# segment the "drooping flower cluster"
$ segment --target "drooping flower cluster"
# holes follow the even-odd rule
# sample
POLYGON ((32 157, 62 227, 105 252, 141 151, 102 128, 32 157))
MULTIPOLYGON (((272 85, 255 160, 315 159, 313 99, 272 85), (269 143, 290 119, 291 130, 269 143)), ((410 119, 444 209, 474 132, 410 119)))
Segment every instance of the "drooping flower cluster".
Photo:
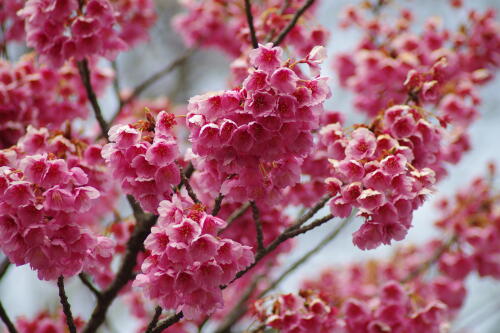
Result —
POLYGON ((361 249, 372 249, 381 244, 390 244, 391 240, 402 240, 411 226, 413 211, 419 207, 430 192, 435 181, 435 170, 440 171, 435 165, 440 162, 441 127, 430 122, 415 109, 407 106, 395 106, 385 111, 384 118, 374 123, 372 128, 362 127, 357 128, 349 134, 338 124, 328 125, 321 130, 320 138, 325 144, 332 167, 332 177, 326 179, 327 188, 334 197, 330 202, 330 208, 334 216, 345 217, 351 213, 353 206, 360 209, 359 214, 365 218, 365 222, 354 235, 353 243, 361 249))
MULTIPOLYGON (((14 145, 25 132, 27 126, 44 127, 51 129, 59 129, 65 121, 71 121, 76 118, 84 118, 88 116, 86 93, 80 79, 77 68, 74 64, 69 63, 56 70, 43 65, 38 65, 34 58, 34 54, 30 54, 22 57, 17 63, 10 63, 0 59, 0 148, 6 148, 14 145)), ((91 64, 93 87, 98 95, 102 93, 112 78, 112 73, 108 70, 100 68, 91 64)))
POLYGON ((223 306, 222 294, 220 286, 228 284, 234 277, 236 273, 251 264, 254 257, 250 248, 230 239, 217 237, 218 230, 225 226, 225 221, 204 212, 203 207, 198 204, 195 205, 180 195, 174 195, 171 201, 162 201, 158 210, 160 215, 157 226, 153 227, 151 233, 145 241, 145 247, 149 254, 142 266, 142 274, 138 275, 134 284, 143 288, 148 297, 158 302, 163 308, 181 310, 187 318, 196 318, 203 314, 209 314, 223 306))
POLYGON ((455 279, 463 279, 472 271, 476 271, 481 276, 489 276, 500 280, 500 199, 498 191, 492 188, 492 181, 495 174, 493 164, 488 178, 477 178, 467 187, 457 193, 453 202, 446 200, 439 202, 443 214, 436 224, 441 230, 456 235, 456 243, 463 244, 454 251, 449 251, 440 259, 440 270, 455 279))
MULTIPOLYGON (((186 8, 186 12, 179 14, 174 18, 173 23, 175 30, 179 32, 188 46, 214 47, 223 51, 234 58, 239 57, 251 44, 250 32, 248 28, 247 20, 243 3, 225 0, 206 0, 202 1, 188 0, 180 3, 186 8)), ((288 24, 297 10, 304 5, 305 1, 301 0, 295 0, 286 2, 275 0, 267 0, 258 2, 252 2, 252 10, 257 37, 259 41, 269 41, 275 39, 278 35, 288 24)), ((303 23, 311 20, 314 12, 314 7, 304 14, 301 21, 295 25, 285 39, 285 45, 293 47, 297 56, 305 56, 316 46, 320 45, 325 46, 329 37, 328 31, 320 25, 303 23)))
POLYGON ((155 16, 152 1, 146 1, 124 0, 113 2, 106 0, 92 0, 81 2, 74 0, 28 0, 19 14, 25 21, 26 26, 27 44, 32 47, 51 65, 55 67, 61 66, 65 60, 72 58, 79 60, 96 55, 103 56, 109 59, 114 59, 118 52, 126 50, 130 46, 140 40, 147 38, 147 30, 154 21, 155 16), (116 10, 121 10, 118 16, 116 10))
MULTIPOLYGON (((198 155, 194 162, 196 169, 202 171, 195 175, 205 187, 215 193, 221 192, 227 199, 242 202, 249 198, 278 197, 280 190, 298 182, 300 173, 300 163, 309 153, 313 145, 312 131, 318 127, 318 119, 325 100, 330 94, 326 78, 320 77, 309 79, 296 67, 287 62, 283 64, 281 58, 281 48, 261 45, 249 54, 252 67, 242 88, 192 97, 189 103, 187 120, 193 152, 198 155)), ((314 65, 321 60, 322 48, 317 48, 303 61, 314 65)))
POLYGON ((172 195, 172 186, 178 185, 181 179, 179 169, 175 162, 179 154, 176 140, 170 129, 175 123, 174 115, 164 111, 159 113, 156 120, 149 114, 147 121, 140 121, 134 124, 116 125, 109 130, 109 138, 111 142, 103 148, 102 155, 111 169, 114 177, 118 178, 125 193, 133 195, 139 202, 144 210, 155 213, 161 200, 169 199, 172 195))
MULTIPOLYGON (((98 248, 106 247, 107 239, 93 234, 89 228, 108 209, 109 201, 105 196, 101 203, 102 208, 95 210, 93 206, 100 194, 96 186, 107 196, 107 184, 99 178, 99 172, 87 165, 88 161, 82 161, 66 152, 76 148, 71 141, 59 135, 49 139, 47 129, 35 130, 30 127, 26 136, 21 139, 18 147, 0 151, 0 223, 1 233, 0 246, 11 262, 17 265, 29 264, 37 272, 40 279, 47 280, 54 279, 61 275, 70 276, 77 274, 82 270, 84 265, 89 264, 96 259, 98 248), (86 219, 86 214, 92 207, 93 216, 86 219)), ((90 154, 93 147, 89 147, 86 151, 90 154)))

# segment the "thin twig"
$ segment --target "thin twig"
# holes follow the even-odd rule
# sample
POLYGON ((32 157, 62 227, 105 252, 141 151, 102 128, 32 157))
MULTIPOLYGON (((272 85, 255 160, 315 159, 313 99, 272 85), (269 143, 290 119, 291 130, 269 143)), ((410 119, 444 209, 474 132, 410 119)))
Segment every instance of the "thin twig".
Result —
POLYGON ((287 236, 290 238, 296 237, 297 235, 305 233, 327 222, 332 219, 333 219, 333 215, 331 214, 326 215, 326 216, 319 218, 315 220, 309 224, 301 228, 297 229, 295 229, 287 233, 287 236))
MULTIPOLYGON (((114 74, 113 85, 113 89, 120 105, 121 105, 122 101, 121 94, 121 86, 120 81, 119 70, 117 62, 117 60, 115 60, 111 62, 112 67, 115 75, 114 74)), ((112 121, 109 122, 112 123, 112 121)))
POLYGON ((101 296, 101 292, 95 287, 86 274, 82 272, 78 276, 82 283, 98 298, 102 297, 101 296))
POLYGON ((59 294, 60 302, 63 308, 63 312, 64 312, 66 318, 66 322, 70 333, 75 333, 77 332, 73 317, 71 310, 71 307, 66 294, 64 286, 64 278, 62 275, 58 278, 57 285, 59 290, 59 294))
POLYGON ((282 31, 277 37, 273 43, 274 46, 277 46, 281 44, 287 35, 293 28, 297 23, 299 19, 314 2, 316 0, 308 0, 296 13, 292 19, 289 23, 282 31))
POLYGON ((0 281, 3 278, 11 264, 8 258, 4 258, 4 259, 0 265, 0 281))
POLYGON ((226 226, 218 231, 218 235, 222 234, 223 232, 229 228, 232 224, 236 220, 246 213, 246 212, 250 207, 250 202, 245 202, 226 219, 226 226))
POLYGON ((256 231, 257 247, 257 252, 260 252, 264 250, 263 236, 262 223, 260 217, 260 212, 254 200, 250 202, 252 210, 252 214, 255 224, 256 231))
POLYGON ((93 110, 102 132, 102 135, 109 141, 108 130, 108 125, 104 119, 102 111, 98 102, 97 97, 93 89, 91 81, 91 77, 87 59, 82 60, 77 63, 81 79, 86 91, 89 100, 92 106, 93 110))
POLYGON ((176 323, 181 319, 182 319, 184 315, 183 315, 182 311, 180 312, 175 314, 160 322, 156 328, 152 330, 152 332, 150 333, 159 333, 163 331, 165 329, 176 323))
POLYGON ((408 274, 406 277, 401 280, 401 283, 407 283, 426 271, 441 258, 441 256, 457 241, 457 236, 455 235, 437 249, 435 251, 431 257, 426 261, 408 274))
POLYGON ((151 333, 156 326, 159 320, 159 318, 163 310, 160 306, 157 306, 155 309, 155 313, 148 326, 145 332, 146 333, 151 333))
POLYGON ((257 287, 259 282, 263 277, 262 275, 258 275, 254 277, 251 283, 243 293, 237 304, 234 307, 229 314, 225 316, 226 318, 222 324, 215 330, 215 333, 230 333, 231 328, 242 316, 246 310, 246 304, 257 287))
POLYGON ((258 41, 254 25, 254 21, 251 9, 251 5, 250 0, 245 0, 245 10, 247 21, 249 27, 251 40, 253 49, 258 48, 258 41))
POLYGON ((181 177, 181 184, 183 184, 189 196, 193 201, 194 203, 198 204, 202 203, 201 202, 197 197, 193 189, 190 184, 189 179, 187 178, 185 173, 183 169, 181 167, 180 171, 181 177))
POLYGON ((0 317, 6 326, 7 326, 9 333, 18 333, 18 332, 14 325, 7 314, 0 300, 0 317))
POLYGON ((214 202, 214 206, 211 212, 212 217, 213 216, 217 216, 222 206, 222 202, 224 197, 225 196, 220 193, 219 194, 216 198, 214 202))
POLYGON ((320 209, 324 207, 326 203, 330 200, 332 196, 330 194, 326 194, 328 195, 323 196, 315 205, 304 214, 299 216, 299 217, 295 224, 290 228, 295 229, 296 229, 303 225, 306 222, 316 214, 320 209))

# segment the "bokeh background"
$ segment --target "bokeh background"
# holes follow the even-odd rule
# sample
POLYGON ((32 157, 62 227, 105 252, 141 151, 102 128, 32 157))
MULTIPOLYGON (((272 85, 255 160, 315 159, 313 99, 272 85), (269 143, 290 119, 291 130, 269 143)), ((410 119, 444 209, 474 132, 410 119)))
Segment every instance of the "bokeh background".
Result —
MULTIPOLYGON (((415 215, 413 228, 404 242, 422 243, 437 232, 432 225, 437 217, 435 202, 444 196, 451 196, 457 190, 466 186, 472 178, 485 172, 487 162, 493 161, 500 165, 500 82, 498 78, 480 91, 484 102, 480 108, 481 118, 470 128, 473 150, 466 154, 459 165, 449 167, 449 176, 438 185, 438 190, 415 215)), ((152 30, 150 42, 120 56, 117 61, 119 77, 122 87, 133 87, 183 53, 185 46, 170 25, 171 18, 181 10, 176 0, 156 0, 160 18, 152 30)), ((225 88, 228 79, 230 59, 220 52, 213 50, 198 51, 173 73, 158 82, 144 93, 145 98, 166 95, 176 104, 184 104, 191 96, 225 88)), ((0 284, 0 297, 12 318, 21 315, 31 317, 42 308, 55 309, 59 304, 56 285, 36 280, 36 274, 27 267, 11 267, 0 284)), ((322 0, 317 12, 317 20, 332 32, 328 47, 329 60, 323 67, 323 74, 331 77, 330 85, 334 96, 326 104, 327 109, 338 110, 346 115, 348 123, 363 121, 363 117, 355 112, 351 104, 352 94, 340 88, 330 65, 333 54, 353 48, 360 35, 355 29, 341 30, 338 26, 340 10, 348 4, 358 3, 358 0, 322 0)), ((500 333, 500 284, 488 278, 479 279, 473 276, 467 282, 469 292, 466 304, 450 332, 500 333)), ((362 251, 352 246, 351 235, 360 225, 360 221, 353 221, 334 242, 330 244, 284 281, 277 291, 282 292, 294 291, 305 276, 314 276, 326 267, 370 258, 387 256, 391 251, 391 247, 383 246, 373 251, 362 251)), ((481 10, 491 6, 500 12, 500 0, 465 0, 465 7, 459 10, 451 10, 447 0, 394 0, 391 8, 386 14, 404 7, 411 8, 420 27, 428 16, 441 16, 444 26, 452 28, 465 20, 467 9, 472 7, 481 10)), ((93 306, 93 297, 77 279, 67 280, 67 289, 74 313, 85 318, 89 316, 93 306)), ((121 302, 115 302, 111 309, 109 319, 100 332, 112 332, 127 333, 136 331, 136 325, 121 302)), ((294 261, 321 239, 324 234, 336 226, 335 220, 299 238, 296 249, 284 261, 284 267, 294 261)), ((112 89, 100 100, 108 120, 117 105, 112 89)), ((496 185, 500 185, 497 178, 496 185)))

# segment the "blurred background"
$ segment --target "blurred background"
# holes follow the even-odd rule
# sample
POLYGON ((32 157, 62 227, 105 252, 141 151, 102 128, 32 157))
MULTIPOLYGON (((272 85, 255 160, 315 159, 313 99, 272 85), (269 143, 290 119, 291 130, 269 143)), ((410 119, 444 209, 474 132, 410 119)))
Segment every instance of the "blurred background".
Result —
MULTIPOLYGON (((480 109, 481 117, 472 127, 470 133, 473 148, 457 166, 450 166, 447 178, 440 183, 436 192, 415 215, 412 229, 404 242, 422 243, 437 232, 432 225, 438 215, 434 208, 435 202, 444 196, 450 196, 468 184, 472 178, 485 172, 487 162, 495 161, 500 167, 500 81, 498 77, 482 90, 483 103, 480 109)), ((181 10, 176 0, 156 0, 159 18, 151 33, 151 42, 139 46, 132 51, 120 55, 117 62, 120 84, 126 88, 132 88, 157 71, 184 52, 185 46, 170 25, 171 18, 181 10)), ((191 96, 225 88, 228 79, 230 59, 218 51, 203 50, 197 52, 175 71, 143 93, 143 97, 167 96, 176 104, 185 104, 191 96)), ((322 0, 317 12, 317 20, 331 32, 328 48, 329 59, 323 66, 322 74, 331 77, 330 85, 334 96, 326 103, 326 108, 343 112, 349 123, 360 122, 364 118, 354 111, 351 102, 353 95, 339 87, 331 66, 332 55, 342 51, 351 50, 359 39, 359 32, 354 29, 342 30, 338 27, 339 15, 343 6, 359 2, 355 0, 322 0)), ((59 304, 56 285, 36 280, 36 274, 27 267, 11 267, 0 285, 0 296, 11 317, 22 315, 32 317, 42 308, 55 309, 59 304)), ((463 332, 465 328, 477 333, 500 333, 500 284, 488 278, 478 279, 473 276, 467 282, 469 290, 466 304, 452 328, 452 332, 463 332)), ((285 280, 277 291, 282 292, 294 291, 304 276, 312 276, 326 267, 373 257, 384 257, 390 253, 391 247, 383 246, 373 251, 362 251, 352 246, 351 235, 360 225, 360 221, 353 221, 338 238, 285 280)), ((394 0, 390 10, 395 11, 404 6, 411 8, 417 22, 421 25, 427 17, 442 16, 444 26, 452 28, 465 20, 467 9, 472 7, 482 11, 490 6, 500 10, 500 0, 483 0, 465 1, 464 9, 452 10, 446 0, 394 0)), ((75 314, 87 318, 93 308, 93 296, 83 287, 78 279, 67 280, 67 291, 75 314)), ((127 333, 136 331, 136 323, 132 320, 123 304, 115 302, 111 309, 109 319, 101 331, 127 333)), ((284 266, 294 261, 321 239, 324 234, 335 227, 335 223, 329 223, 299 238, 296 249, 285 260, 284 266)), ((111 89, 101 101, 108 120, 117 106, 114 93, 111 89)))

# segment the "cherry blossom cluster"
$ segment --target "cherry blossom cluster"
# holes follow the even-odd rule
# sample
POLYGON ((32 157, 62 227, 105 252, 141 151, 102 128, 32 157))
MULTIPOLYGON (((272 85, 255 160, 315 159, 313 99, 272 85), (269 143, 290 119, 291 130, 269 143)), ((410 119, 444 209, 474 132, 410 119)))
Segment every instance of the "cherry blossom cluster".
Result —
POLYGON ((457 193, 454 200, 450 201, 445 199, 440 202, 439 206, 442 212, 442 216, 436 223, 439 229, 455 235, 457 244, 459 244, 454 251, 449 251, 441 257, 439 269, 454 279, 464 279, 470 272, 475 271, 481 276, 490 276, 496 279, 500 279, 500 199, 499 192, 491 185, 495 176, 493 164, 488 178, 481 177, 477 178, 467 187, 457 193))
POLYGON ((146 121, 139 121, 133 124, 115 125, 109 131, 110 143, 104 146, 102 154, 115 177, 119 180, 125 193, 133 195, 139 202, 144 210, 150 212, 156 212, 160 201, 170 198, 173 192, 173 186, 179 185, 181 178, 179 168, 175 162, 179 154, 177 143, 170 130, 175 123, 175 115, 164 111, 158 114, 156 121, 150 113, 146 121))
MULTIPOLYGON (((49 140, 47 130, 35 130, 29 127, 27 136, 22 138, 18 147, 1 151, 0 190, 1 205, 0 205, 1 247, 11 262, 17 265, 29 264, 37 272, 40 279, 49 280, 62 276, 71 276, 79 273, 87 263, 92 265, 92 261, 99 257, 111 257, 111 254, 99 254, 101 248, 108 247, 106 237, 97 237, 89 228, 93 220, 85 221, 85 213, 89 211, 101 193, 92 184, 99 183, 98 179, 89 180, 97 175, 90 167, 85 168, 85 162, 79 163, 70 157, 66 159, 58 158, 57 151, 42 147, 49 141, 52 149, 67 149, 72 143, 60 136, 49 140)), ((91 154, 92 146, 86 151, 91 154)), ((102 212, 93 218, 95 219, 102 215, 102 212)), ((94 214, 100 212, 93 210, 94 214)))
POLYGON ((440 153, 442 129, 438 124, 431 123, 417 109, 402 105, 396 105, 386 110, 383 118, 376 120, 371 127, 361 126, 350 132, 338 123, 329 125, 321 129, 320 140, 324 142, 332 168, 332 176, 325 180, 329 192, 334 196, 330 203, 330 209, 334 216, 347 217, 355 207, 359 209, 359 214, 365 218, 365 222, 358 231, 353 234, 353 243, 361 249, 372 249, 382 244, 390 244, 392 240, 402 240, 411 226, 412 212, 420 206, 431 191, 436 180, 435 176, 441 166, 440 153))
POLYGON ((376 290, 376 297, 368 301, 361 301, 350 298, 344 301, 341 308, 328 303, 312 291, 305 290, 298 295, 290 294, 281 295, 273 299, 266 299, 258 301, 255 305, 257 314, 265 325, 279 330, 285 333, 328 332, 337 333, 384 332, 405 332, 409 333, 428 332, 442 332, 448 325, 447 310, 446 305, 439 301, 420 300, 416 305, 413 299, 414 295, 406 290, 397 281, 390 281, 376 290))
POLYGON ((147 29, 154 23, 155 15, 153 2, 149 0, 122 0, 118 1, 98 0, 81 1, 75 0, 29 0, 18 13, 25 21, 26 37, 28 46, 32 46, 45 61, 52 66, 57 67, 61 66, 65 60, 72 58, 80 60, 96 55, 114 59, 119 52, 148 37, 147 29))
MULTIPOLYGON (((237 2, 225 0, 209 0, 203 1, 189 0, 180 2, 185 7, 186 12, 177 15, 173 21, 173 26, 181 35, 188 46, 214 47, 223 51, 233 57, 238 58, 249 47, 251 40, 243 2, 237 2)), ((251 2, 257 39, 263 41, 272 41, 287 26, 297 10, 305 4, 305 0, 294 0, 285 2, 276 0, 257 1, 251 2)), ((314 12, 314 8, 303 15, 302 19, 304 23, 300 22, 294 26, 286 38, 286 46, 292 46, 298 56, 305 56, 317 45, 326 45, 330 34, 324 27, 310 22, 314 12)))
MULTIPOLYGON (((46 66, 37 64, 32 53, 22 57, 19 61, 12 63, 0 60, 0 119, 0 148, 6 148, 15 144, 24 133, 27 126, 44 127, 51 129, 60 129, 62 124, 67 121, 71 121, 77 118, 86 118, 88 114, 86 94, 75 65, 70 62, 58 69, 53 69, 46 66)), ((97 94, 101 94, 114 75, 109 70, 100 68, 91 63, 93 86, 97 94)))
MULTIPOLYGON (((54 314, 45 311, 37 314, 34 318, 30 319, 23 317, 18 317, 16 320, 16 327, 19 333, 65 333, 68 331, 65 314, 61 310, 54 314)), ((75 317, 74 320, 76 328, 79 329, 83 328, 84 322, 81 317, 75 317)))
MULTIPOLYGON (((283 64, 281 58, 282 48, 262 44, 256 49, 252 50, 249 55, 251 67, 242 88, 196 96, 189 100, 187 120, 193 151, 196 155, 194 160, 195 168, 201 171, 197 175, 205 188, 215 193, 221 192, 230 200, 242 202, 249 198, 256 199, 265 197, 278 198, 280 190, 298 182, 300 174, 300 164, 313 148, 313 138, 311 132, 319 127, 319 114, 322 110, 324 101, 331 95, 325 78, 319 76, 309 79, 302 73, 297 65, 293 66, 289 61, 283 64)), ((318 46, 302 62, 308 63, 315 70, 322 59, 324 50, 318 46)))
POLYGON ((3 28, 2 36, 0 40, 0 44, 2 47, 6 47, 8 41, 22 41, 24 37, 24 22, 17 14, 18 11, 23 8, 24 4, 24 0, 0 0, 0 24, 3 28))
POLYGON ((435 105, 443 118, 458 121, 462 126, 472 120, 480 101, 476 87, 490 80, 500 64, 498 53, 500 49, 500 26, 495 20, 495 12, 491 9, 482 14, 473 10, 469 13, 468 22, 455 32, 444 29, 436 18, 429 19, 421 33, 417 34, 411 31, 413 18, 409 10, 403 9, 396 21, 387 20, 378 14, 371 18, 360 7, 350 6, 345 9, 342 25, 346 26, 355 25, 361 28, 365 35, 354 52, 344 53, 338 56, 334 64, 340 83, 355 93, 355 105, 357 109, 373 117, 392 104, 399 104, 407 100, 409 92, 414 102, 435 105), (436 68, 436 63, 447 62, 447 68, 436 68))
POLYGON ((253 260, 253 254, 250 247, 241 244, 230 239, 217 237, 218 230, 225 226, 225 221, 206 213, 200 204, 194 204, 182 196, 175 194, 171 201, 162 201, 158 210, 160 215, 158 222, 145 242, 145 247, 149 254, 142 266, 142 274, 138 275, 134 283, 137 287, 142 287, 146 295, 160 304, 163 308, 181 310, 187 318, 197 318, 204 314, 210 314, 223 305, 221 286, 230 283, 237 272, 247 267, 253 260))

